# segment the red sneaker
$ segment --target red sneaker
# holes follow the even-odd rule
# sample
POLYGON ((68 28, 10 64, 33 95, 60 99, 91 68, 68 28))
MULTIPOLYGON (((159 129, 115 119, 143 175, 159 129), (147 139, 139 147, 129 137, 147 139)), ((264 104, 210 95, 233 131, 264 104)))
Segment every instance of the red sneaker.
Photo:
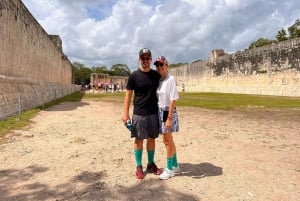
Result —
POLYGON ((144 179, 144 174, 142 166, 137 166, 136 173, 137 180, 138 179, 144 179))
POLYGON ((153 162, 150 166, 148 163, 147 167, 146 171, 147 169, 147 172, 155 173, 153 174, 160 175, 163 171, 161 169, 157 168, 156 164, 154 163, 153 162))

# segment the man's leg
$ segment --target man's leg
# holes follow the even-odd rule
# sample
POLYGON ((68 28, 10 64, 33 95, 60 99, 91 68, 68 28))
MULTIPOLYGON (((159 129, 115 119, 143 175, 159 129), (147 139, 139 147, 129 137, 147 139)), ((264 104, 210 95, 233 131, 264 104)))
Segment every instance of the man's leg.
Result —
POLYGON ((142 161, 143 145, 143 140, 141 140, 135 139, 134 144, 134 154, 137 166, 136 173, 136 177, 139 179, 143 179, 144 177, 144 175, 142 165, 142 161))
POLYGON ((134 153, 137 166, 143 165, 142 164, 142 160, 143 144, 143 140, 135 139, 134 144, 134 153))
POLYGON ((155 138, 148 138, 147 141, 147 146, 148 160, 147 171, 150 172, 155 173, 153 174, 160 175, 162 172, 162 170, 157 168, 156 164, 154 162, 155 146, 155 138))
POLYGON ((147 146, 148 160, 148 164, 152 164, 154 162, 155 146, 155 139, 153 138, 148 138, 147 141, 147 146))

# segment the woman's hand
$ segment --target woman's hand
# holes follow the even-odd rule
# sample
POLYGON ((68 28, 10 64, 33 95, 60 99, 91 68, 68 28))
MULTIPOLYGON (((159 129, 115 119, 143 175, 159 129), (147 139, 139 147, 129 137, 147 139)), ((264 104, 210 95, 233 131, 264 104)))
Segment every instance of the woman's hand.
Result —
POLYGON ((168 117, 165 123, 165 128, 166 126, 167 131, 170 131, 172 126, 172 118, 170 117, 168 117))

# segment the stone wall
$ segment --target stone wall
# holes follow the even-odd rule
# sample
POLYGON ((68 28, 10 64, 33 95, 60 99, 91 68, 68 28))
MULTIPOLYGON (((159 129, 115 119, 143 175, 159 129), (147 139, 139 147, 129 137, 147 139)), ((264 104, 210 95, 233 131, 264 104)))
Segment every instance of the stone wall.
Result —
POLYGON ((22 110, 38 106, 41 102, 39 97, 43 97, 43 102, 51 101, 55 96, 59 97, 61 93, 54 95, 45 95, 45 94, 63 90, 63 96, 80 89, 74 85, 74 68, 69 60, 62 50, 62 42, 59 36, 55 35, 48 35, 27 9, 21 0, 1 0, 0 3, 0 91, 0 120, 18 112, 17 111, 14 104, 17 96, 21 95, 23 101, 22 110))
POLYGON ((170 73, 176 77, 178 84, 178 90, 182 91, 184 85, 184 90, 190 92, 211 92, 234 93, 270 95, 285 96, 300 96, 300 38, 286 41, 258 48, 243 51, 239 51, 233 54, 224 54, 219 50, 215 51, 213 50, 210 57, 207 61, 201 61, 179 67, 178 68, 170 69, 170 73))

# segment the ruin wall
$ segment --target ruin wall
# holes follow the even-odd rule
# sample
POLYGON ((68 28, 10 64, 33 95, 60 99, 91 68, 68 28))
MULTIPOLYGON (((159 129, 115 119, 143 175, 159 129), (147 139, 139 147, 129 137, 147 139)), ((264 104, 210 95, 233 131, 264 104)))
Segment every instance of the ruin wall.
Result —
POLYGON ((59 36, 55 35, 48 35, 47 33, 30 13, 21 0, 1 0, 0 3, 0 90, 0 120, 5 118, 13 114, 17 113, 16 103, 20 98, 22 101, 22 110, 24 110, 38 106, 43 102, 48 102, 56 98, 73 92, 80 89, 74 85, 74 68, 69 60, 62 50, 62 42, 59 36))
POLYGON ((269 95, 284 96, 295 96, 300 97, 300 38, 290 40, 281 42, 277 44, 273 44, 266 46, 249 50, 241 51, 231 54, 227 54, 217 57, 213 49, 211 56, 208 60, 196 62, 168 70, 176 77, 179 91, 196 92, 210 92, 233 93, 269 95))

